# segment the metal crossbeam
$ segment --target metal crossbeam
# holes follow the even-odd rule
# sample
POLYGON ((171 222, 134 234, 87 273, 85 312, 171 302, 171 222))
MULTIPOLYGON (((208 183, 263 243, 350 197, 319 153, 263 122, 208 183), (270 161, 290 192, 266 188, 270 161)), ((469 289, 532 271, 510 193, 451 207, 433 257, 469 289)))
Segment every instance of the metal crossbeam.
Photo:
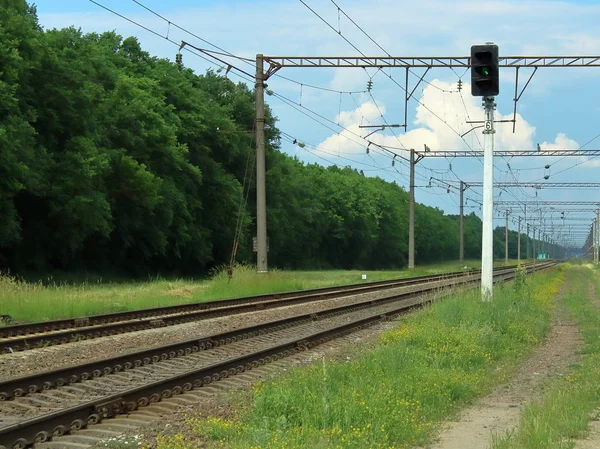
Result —
MULTIPOLYGON (((470 57, 360 57, 352 56, 344 57, 336 56, 326 57, 298 56, 294 57, 284 56, 263 56, 264 60, 277 68, 286 67, 355 67, 359 68, 374 67, 380 68, 393 67, 428 68, 470 68, 470 57)), ((542 67, 600 67, 600 56, 507 56, 498 58, 500 67, 522 68, 527 67, 533 68, 542 67)))
POLYGON ((519 205, 548 206, 552 205, 555 206, 582 205, 587 205, 600 206, 600 201, 497 201, 493 204, 500 206, 521 206, 519 205))
POLYGON ((589 230, 592 225, 591 221, 590 223, 568 224, 563 225, 557 224, 545 223, 540 226, 540 229, 545 230, 553 230, 551 229, 558 230, 566 231, 573 230, 589 230))
MULTIPOLYGON (((584 183, 574 182, 552 182, 542 183, 520 182, 494 182, 494 187, 502 188, 507 187, 529 187, 537 189, 554 188, 600 188, 600 182, 596 183, 588 182, 584 183)), ((484 184, 478 181, 474 182, 464 181, 464 184, 470 187, 480 187, 484 184)), ((447 182, 457 184, 456 180, 447 182)))
MULTIPOLYGON (((579 222, 581 221, 592 220, 592 217, 564 217, 564 218, 556 216, 550 217, 541 218, 533 216, 534 217, 528 217, 528 221, 535 222, 539 221, 543 221, 547 223, 551 223, 557 225, 562 225, 564 221, 575 221, 579 222)), ((569 226, 573 224, 566 224, 565 225, 569 226)))
MULTIPOLYGON (((266 56, 257 53, 255 82, 256 106, 255 122, 256 128, 257 212, 257 264, 259 272, 267 272, 267 234, 264 166, 265 162, 264 105, 265 82, 278 71, 285 67, 319 67, 332 68, 337 67, 376 68, 405 67, 405 86, 401 86, 390 74, 389 78, 405 92, 404 101, 405 118, 404 127, 408 132, 407 114, 408 102, 431 68, 438 67, 471 69, 471 57, 388 57, 292 56, 266 56), (416 85, 410 91, 409 80, 410 68, 421 68, 425 69, 416 85), (269 65, 265 71, 265 62, 269 65)), ((516 105, 539 67, 600 67, 600 56, 506 56, 499 58, 499 66, 506 68, 514 68, 516 73, 513 118, 513 133, 515 132, 516 114, 516 105), (519 94, 519 68, 532 68, 533 71, 519 94)), ((499 156, 600 156, 600 150, 595 153, 591 151, 579 152, 571 150, 558 150, 532 151, 499 151, 494 153, 499 156)), ((476 157, 482 157, 484 152, 430 152, 417 154, 411 149, 411 170, 414 174, 414 164, 424 157, 476 157)), ((493 133, 493 113, 494 105, 486 108, 486 129, 484 135, 493 133)), ((409 232, 409 270, 414 256, 414 233, 409 232)), ((199 51, 222 62, 220 58, 224 54, 195 47, 199 51)), ((492 156, 489 151, 490 146, 483 145, 488 151, 484 163, 485 167, 492 166, 492 156)), ((484 218, 492 208, 491 203, 486 200, 484 204, 484 218)), ((409 230, 415 218, 409 213, 409 230)), ((414 179, 411 178, 411 188, 414 193, 414 179)), ((414 195, 411 195, 410 205, 414 205, 414 195)), ((391 147, 378 146, 391 152, 391 147)), ((493 98, 488 97, 489 105, 493 104, 493 98)), ((489 233, 484 230, 484 241, 489 233)), ((232 64, 227 64, 228 69, 233 68, 232 64)), ((488 197, 484 189, 484 199, 488 197)), ((395 153, 393 157, 402 157, 395 153)), ((182 42, 181 48, 187 43, 182 42)), ((252 76, 244 71, 240 72, 252 76)), ((486 274, 487 268, 482 271, 486 274)))
MULTIPOLYGON (((555 157, 578 156, 589 156, 591 157, 600 156, 600 150, 579 150, 575 149, 537 150, 494 150, 494 156, 503 157, 527 157, 538 156, 555 157)), ((448 151, 441 150, 437 151, 419 151, 418 154, 421 157, 455 158, 464 157, 483 157, 483 151, 471 150, 448 151)))
MULTIPOLYGON (((597 209, 587 208, 586 209, 582 208, 570 209, 560 210, 554 207, 550 207, 542 209, 541 208, 535 209, 527 209, 528 216, 528 220, 532 219, 536 216, 534 214, 538 213, 542 211, 548 212, 552 211, 557 213, 565 211, 564 212, 566 216, 569 213, 595 213, 597 209)), ((502 211, 509 210, 512 214, 512 212, 517 213, 523 213, 523 208, 507 208, 502 207, 502 211)))

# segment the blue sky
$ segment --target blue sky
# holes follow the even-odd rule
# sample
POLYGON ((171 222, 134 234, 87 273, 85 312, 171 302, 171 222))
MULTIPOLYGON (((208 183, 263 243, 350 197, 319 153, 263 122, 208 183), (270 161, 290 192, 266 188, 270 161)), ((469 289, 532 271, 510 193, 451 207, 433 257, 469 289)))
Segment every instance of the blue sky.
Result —
MULTIPOLYGON (((593 1, 464 1, 424 0, 417 2, 339 0, 335 2, 389 53, 398 56, 467 56, 471 45, 493 40, 499 47, 501 55, 522 56, 568 55, 600 55, 600 3, 593 1)), ((269 89, 291 101, 296 110, 275 95, 266 98, 278 118, 281 130, 308 144, 303 148, 284 142, 282 150, 308 162, 355 166, 369 176, 379 176, 408 188, 408 167, 399 160, 392 166, 391 157, 372 151, 367 156, 364 142, 354 134, 364 135, 371 130, 357 128, 362 124, 404 124, 404 93, 389 77, 404 85, 405 69, 382 72, 358 69, 283 69, 278 73, 297 81, 297 84, 275 76, 268 81, 269 89), (323 117, 310 118, 298 111, 316 111, 323 117), (311 89, 308 84, 353 94, 311 89), (374 85, 369 95, 364 93, 370 76, 374 85)), ((353 48, 297 0, 231 1, 139 0, 143 4, 175 24, 235 54, 252 59, 258 53, 289 56, 358 55, 353 48)), ((496 149, 533 149, 539 142, 543 147, 578 148, 592 140, 584 149, 600 148, 599 126, 600 94, 594 84, 600 68, 543 68, 538 71, 518 104, 518 121, 514 135, 511 124, 498 124, 496 149)), ((381 144, 422 150, 424 143, 433 149, 478 149, 483 141, 480 128, 468 134, 463 141, 458 136, 471 128, 465 121, 483 118, 480 101, 470 96, 470 73, 434 68, 426 76, 426 82, 417 88, 408 108, 408 128, 375 133, 371 138, 381 144), (455 87, 460 76, 464 87, 461 93, 455 87)), ((106 11, 87 0, 37 0, 39 20, 46 29, 73 25, 87 32, 113 30, 124 36, 135 35, 149 53, 173 59, 178 47, 106 11)), ((600 158, 587 161, 573 157, 560 160, 553 158, 495 158, 495 181, 542 181, 547 174, 551 182, 600 182, 600 158)), ((481 181, 482 165, 479 159, 425 159, 417 165, 417 201, 443 209, 446 213, 458 213, 458 192, 441 186, 426 187, 431 177, 454 183, 458 181, 481 181)), ((179 43, 182 39, 201 48, 212 47, 142 8, 132 0, 96 0, 102 4, 179 43)), ((304 0, 365 54, 377 56, 383 53, 342 14, 331 1, 304 0)), ((495 190, 496 200, 600 200, 600 190, 513 189, 495 190)), ((502 81, 496 118, 512 118, 515 70, 501 70, 502 81)), ((184 53, 184 64, 200 73, 214 66, 189 53, 184 53)), ((465 194, 470 200, 466 212, 480 213, 481 188, 470 188, 465 194)), ((422 71, 416 68, 410 75, 411 90, 422 71)), ((592 213, 571 214, 584 217, 580 223, 591 223, 592 213)), ((253 74, 253 67, 239 61, 235 64, 253 74)), ((531 70, 520 71, 521 86, 531 70)), ((495 225, 504 225, 503 217, 495 225)))

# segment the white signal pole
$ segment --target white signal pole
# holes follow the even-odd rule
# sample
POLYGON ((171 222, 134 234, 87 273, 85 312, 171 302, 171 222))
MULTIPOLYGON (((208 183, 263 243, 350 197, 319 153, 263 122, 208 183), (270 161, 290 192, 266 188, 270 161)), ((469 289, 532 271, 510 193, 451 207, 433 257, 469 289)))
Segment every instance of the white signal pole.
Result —
POLYGON ((484 138, 484 152, 483 193, 483 202, 482 259, 481 284, 482 301, 491 301, 493 296, 493 166, 494 136, 495 132, 494 125, 494 110, 496 106, 494 97, 483 97, 483 102, 485 111, 484 138))

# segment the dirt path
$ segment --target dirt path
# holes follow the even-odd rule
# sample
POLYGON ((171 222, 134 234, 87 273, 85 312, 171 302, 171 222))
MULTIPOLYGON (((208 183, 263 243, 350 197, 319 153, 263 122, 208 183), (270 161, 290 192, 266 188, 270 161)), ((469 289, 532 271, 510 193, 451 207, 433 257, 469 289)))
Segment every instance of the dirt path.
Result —
MULTIPOLYGON (((600 448, 600 409, 597 409, 590 418, 594 419, 590 423, 590 431, 584 440, 577 440, 574 449, 596 449, 600 448)), ((590 281, 588 295, 591 299, 593 304, 600 310, 600 300, 598 297, 594 283, 590 281)))
POLYGON ((552 328, 545 342, 520 367, 508 383, 496 387, 490 395, 482 398, 458 416, 457 420, 449 422, 441 431, 438 442, 427 447, 427 449, 486 449, 490 447, 493 435, 502 436, 514 430, 518 425, 521 411, 528 402, 541 396, 545 383, 554 377, 562 375, 577 358, 576 351, 582 340, 577 327, 565 318, 566 313, 560 309, 556 314, 552 328))

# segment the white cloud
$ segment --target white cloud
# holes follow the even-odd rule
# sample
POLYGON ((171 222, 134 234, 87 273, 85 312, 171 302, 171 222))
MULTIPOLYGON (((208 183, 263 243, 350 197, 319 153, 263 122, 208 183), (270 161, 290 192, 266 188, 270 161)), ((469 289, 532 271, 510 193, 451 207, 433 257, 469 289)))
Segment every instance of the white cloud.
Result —
MULTIPOLYGON (((424 89, 418 106, 415 123, 433 131, 441 147, 434 148, 435 142, 425 142, 433 149, 462 149, 468 147, 460 136, 476 125, 466 123, 466 121, 483 120, 484 116, 479 99, 468 94, 471 88, 469 83, 463 83, 462 99, 456 91, 456 83, 448 83, 435 80, 424 89)), ((530 148, 535 129, 517 113, 515 133, 512 133, 512 124, 496 124, 496 148, 509 149, 519 149, 530 148)), ((504 115, 497 110, 494 117, 494 121, 512 119, 512 114, 504 115)), ((481 133, 481 129, 476 129, 471 133, 481 133)))
POLYGON ((558 133, 553 143, 544 142, 540 144, 540 148, 545 149, 577 149, 581 146, 574 140, 569 138, 563 133, 558 133))
POLYGON ((343 111, 335 117, 335 121, 345 127, 351 126, 357 124, 363 124, 364 121, 371 122, 378 118, 381 114, 385 114, 386 111, 385 106, 379 106, 374 103, 369 101, 361 104, 360 107, 352 111, 343 111))
POLYGON ((341 91, 362 91, 366 89, 366 85, 368 78, 364 70, 363 69, 349 68, 337 68, 333 70, 334 76, 330 83, 330 88, 341 91))
MULTIPOLYGON (((386 146, 422 149, 425 144, 433 150, 479 149, 479 144, 473 135, 482 133, 480 128, 476 129, 467 135, 474 144, 465 141, 460 136, 476 125, 465 123, 469 120, 483 120, 483 112, 478 99, 466 94, 471 89, 468 83, 463 84, 463 99, 456 90, 456 85, 435 80, 424 88, 416 109, 416 116, 414 124, 419 126, 404 133, 400 133, 398 137, 380 132, 372 134, 368 139, 375 143, 386 146)), ((384 104, 367 101, 361 104, 359 108, 341 112, 334 120, 347 129, 342 132, 331 136, 322 142, 321 147, 325 149, 351 153, 364 150, 365 143, 357 135, 366 136, 370 129, 359 128, 367 119, 378 124, 383 122, 377 120, 381 113, 385 114, 386 108, 384 104)), ((496 149, 532 149, 535 127, 529 124, 521 115, 517 113, 517 121, 514 134, 511 123, 496 123, 496 149)), ((559 133, 554 144, 544 145, 572 145, 577 143, 559 133)), ((512 119, 512 114, 504 115, 496 111, 495 120, 512 119)), ((478 137, 482 143, 482 136, 478 137)))

